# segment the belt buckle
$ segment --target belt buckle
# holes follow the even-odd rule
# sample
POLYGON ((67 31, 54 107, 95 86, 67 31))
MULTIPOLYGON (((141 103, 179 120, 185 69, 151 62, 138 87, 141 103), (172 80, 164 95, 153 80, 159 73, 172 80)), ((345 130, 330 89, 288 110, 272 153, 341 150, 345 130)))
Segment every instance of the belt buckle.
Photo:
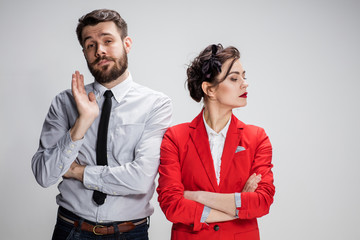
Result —
POLYGON ((93 228, 93 233, 96 235, 105 235, 101 233, 97 233, 96 230, 98 228, 103 228, 106 226, 100 225, 95 225, 93 228))

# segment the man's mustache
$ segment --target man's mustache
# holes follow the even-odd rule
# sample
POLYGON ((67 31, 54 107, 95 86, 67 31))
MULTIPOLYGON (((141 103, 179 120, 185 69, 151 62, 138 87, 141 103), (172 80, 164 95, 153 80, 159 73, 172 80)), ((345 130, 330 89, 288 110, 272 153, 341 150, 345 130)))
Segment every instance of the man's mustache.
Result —
POLYGON ((93 62, 91 64, 92 66, 98 64, 101 60, 105 60, 114 61, 115 63, 115 59, 111 58, 112 57, 103 56, 98 58, 93 62))

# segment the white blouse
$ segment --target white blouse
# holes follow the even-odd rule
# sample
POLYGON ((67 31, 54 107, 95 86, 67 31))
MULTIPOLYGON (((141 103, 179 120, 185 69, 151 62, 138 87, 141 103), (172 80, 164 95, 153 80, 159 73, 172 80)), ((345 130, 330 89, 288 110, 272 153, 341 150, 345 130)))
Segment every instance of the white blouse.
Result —
POLYGON ((231 121, 231 117, 228 121, 224 128, 218 133, 215 132, 206 122, 203 113, 203 119, 204 123, 208 136, 210 147, 211 153, 213 160, 215 171, 215 173, 218 185, 219 185, 220 181, 221 160, 222 155, 225 141, 227 132, 231 121))

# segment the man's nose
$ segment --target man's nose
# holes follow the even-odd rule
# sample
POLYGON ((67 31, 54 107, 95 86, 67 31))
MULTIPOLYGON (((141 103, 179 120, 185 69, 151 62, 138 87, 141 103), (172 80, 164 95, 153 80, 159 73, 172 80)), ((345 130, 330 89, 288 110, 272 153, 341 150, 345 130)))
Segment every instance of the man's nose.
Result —
POLYGON ((99 57, 105 55, 106 51, 105 53, 105 49, 103 45, 99 44, 98 46, 97 44, 97 48, 95 53, 95 57, 99 57))

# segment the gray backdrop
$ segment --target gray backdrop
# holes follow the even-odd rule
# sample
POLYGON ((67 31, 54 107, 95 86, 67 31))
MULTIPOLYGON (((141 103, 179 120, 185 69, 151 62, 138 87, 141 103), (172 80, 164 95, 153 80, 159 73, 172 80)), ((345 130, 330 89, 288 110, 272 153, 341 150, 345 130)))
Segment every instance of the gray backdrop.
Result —
MULTIPOLYGON (((0 7, 0 77, 1 81, 0 96, 0 130, 1 134, 0 151, 0 239, 50 239, 56 219, 56 208, 55 197, 58 192, 56 185, 46 189, 37 185, 30 168, 31 159, 37 148, 41 128, 52 99, 59 92, 70 87, 71 75, 76 69, 84 73, 87 84, 93 81, 87 67, 75 34, 75 28, 79 17, 93 9, 108 8, 118 10, 128 23, 129 33, 134 42, 129 58, 129 67, 135 81, 165 93, 172 98, 174 107, 173 124, 192 120, 201 109, 201 105, 191 100, 184 86, 186 66, 206 45, 213 43, 221 43, 225 46, 234 45, 241 51, 243 64, 246 70, 249 84, 248 107, 233 111, 242 121, 264 127, 271 139, 274 150, 273 160, 276 190, 275 200, 269 215, 259 219, 261 239, 360 239, 360 231, 358 218, 360 213, 359 168, 359 110, 360 26, 360 1, 342 0, 334 1, 225 1, 131 1, 111 0, 33 1, 0 0, 0 7)), ((151 219, 150 239, 169 239, 171 225, 161 212, 154 194, 155 213, 151 219)))

